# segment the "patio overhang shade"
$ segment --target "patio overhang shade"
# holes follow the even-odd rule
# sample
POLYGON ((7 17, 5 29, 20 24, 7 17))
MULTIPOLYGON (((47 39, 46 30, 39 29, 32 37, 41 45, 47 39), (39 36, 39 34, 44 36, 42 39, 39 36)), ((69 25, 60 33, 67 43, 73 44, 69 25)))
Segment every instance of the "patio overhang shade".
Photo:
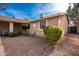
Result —
MULTIPOLYGON (((0 21, 4 22, 8 22, 9 24, 9 32, 13 32, 14 24, 14 23, 23 24, 28 24, 29 21, 23 20, 21 20, 13 18, 2 16, 0 16, 0 21)), ((4 25, 4 24, 3 23, 3 25, 4 25)))

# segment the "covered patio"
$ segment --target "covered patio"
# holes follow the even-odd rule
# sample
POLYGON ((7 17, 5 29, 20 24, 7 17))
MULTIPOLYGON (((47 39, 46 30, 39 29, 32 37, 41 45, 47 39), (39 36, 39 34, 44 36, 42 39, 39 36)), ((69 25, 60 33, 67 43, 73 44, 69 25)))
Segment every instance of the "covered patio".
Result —
POLYGON ((2 16, 0 16, 0 33, 15 32, 19 32, 18 33, 22 32, 22 26, 27 24, 27 21, 23 21, 11 18, 2 16))

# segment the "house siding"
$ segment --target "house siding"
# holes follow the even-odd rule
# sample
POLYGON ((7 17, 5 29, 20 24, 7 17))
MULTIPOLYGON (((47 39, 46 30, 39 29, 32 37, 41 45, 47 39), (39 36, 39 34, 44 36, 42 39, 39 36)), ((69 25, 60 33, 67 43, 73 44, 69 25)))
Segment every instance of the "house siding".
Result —
POLYGON ((59 17, 58 25, 62 27, 63 27, 65 35, 66 33, 67 35, 68 29, 68 23, 66 15, 59 17))
POLYGON ((38 21, 36 22, 30 23, 30 29, 40 29, 40 22, 38 21))
MULTIPOLYGON (((59 16, 46 19, 46 25, 49 26, 54 25, 63 27, 65 35, 67 32, 67 28, 68 24, 66 15, 61 15, 63 16, 59 16)), ((30 32, 33 33, 35 32, 37 36, 44 36, 43 30, 41 29, 40 28, 40 21, 35 21, 37 22, 30 23, 30 32), (34 23, 36 26, 33 26, 34 23)))
POLYGON ((33 35, 34 33, 38 36, 43 36, 43 32, 40 28, 40 21, 36 21, 38 22, 34 22, 30 23, 30 31, 33 35))
POLYGON ((53 18, 47 19, 47 22, 48 26, 54 25, 58 26, 58 23, 59 17, 55 17, 53 18))
POLYGON ((64 30, 65 35, 67 32, 67 28, 68 24, 66 15, 62 15, 64 16, 60 16, 48 19, 47 22, 50 27, 52 25, 61 26, 64 30))

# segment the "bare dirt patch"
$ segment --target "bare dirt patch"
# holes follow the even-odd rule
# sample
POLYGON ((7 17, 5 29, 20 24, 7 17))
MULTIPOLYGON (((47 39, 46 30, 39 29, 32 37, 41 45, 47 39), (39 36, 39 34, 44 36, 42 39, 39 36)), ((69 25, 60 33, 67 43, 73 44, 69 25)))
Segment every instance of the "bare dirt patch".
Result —
POLYGON ((55 48, 53 53, 50 55, 54 55, 57 56, 58 55, 59 56, 63 56, 61 55, 66 56, 79 56, 79 35, 71 34, 69 34, 65 36, 62 41, 57 44, 55 48))
POLYGON ((18 56, 79 56, 79 35, 72 34, 68 34, 66 35, 65 35, 63 39, 55 45, 50 45, 45 42, 43 38, 35 37, 30 37, 20 36, 12 38, 6 37, 2 37, 0 40, 0 44, 1 42, 0 47, 0 52, 1 50, 0 55, 18 56), (4 48, 1 48, 2 47, 4 48))
POLYGON ((17 36, 19 37, 10 38, 4 37, 6 38, 2 38, 3 45, 5 50, 5 54, 11 56, 9 55, 14 56, 35 56, 48 55, 52 52, 53 52, 54 46, 51 46, 47 44, 44 40, 44 39, 36 37, 29 37, 21 36, 17 36))

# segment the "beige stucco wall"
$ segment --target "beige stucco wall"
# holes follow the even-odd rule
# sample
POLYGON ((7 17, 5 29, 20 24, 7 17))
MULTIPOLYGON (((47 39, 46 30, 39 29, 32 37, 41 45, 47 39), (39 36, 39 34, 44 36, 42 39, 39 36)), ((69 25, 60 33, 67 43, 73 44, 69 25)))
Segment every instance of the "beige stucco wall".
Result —
POLYGON ((30 23, 30 29, 40 29, 40 23, 41 22, 38 21, 30 23))
POLYGON ((67 35, 68 29, 68 24, 66 15, 59 17, 58 25, 62 27, 63 27, 65 35, 66 33, 67 35))
POLYGON ((30 29, 30 31, 29 32, 33 34, 35 33, 36 36, 44 37, 44 35, 43 30, 37 29, 30 29))
POLYGON ((66 15, 62 15, 64 16, 60 16, 48 19, 47 21, 48 25, 54 25, 63 27, 65 35, 67 32, 67 27, 68 25, 66 15))
POLYGON ((58 26, 58 23, 59 17, 52 17, 54 18, 47 19, 47 25, 49 26, 54 25, 58 26))
MULTIPOLYGON (((54 25, 63 27, 65 35, 67 32, 67 25, 68 27, 67 19, 66 15, 62 15, 64 16, 51 17, 53 18, 46 19, 47 25, 47 26, 54 25)), ((36 35, 43 36, 43 32, 41 28, 40 30, 40 22, 39 21, 35 21, 37 22, 30 23, 30 32, 33 33, 34 33, 35 31, 36 35), (35 24, 35 25, 34 26, 34 24, 35 24)))
POLYGON ((34 33, 38 36, 43 36, 43 32, 40 28, 40 23, 41 22, 38 21, 30 23, 30 33, 34 34, 34 33))

